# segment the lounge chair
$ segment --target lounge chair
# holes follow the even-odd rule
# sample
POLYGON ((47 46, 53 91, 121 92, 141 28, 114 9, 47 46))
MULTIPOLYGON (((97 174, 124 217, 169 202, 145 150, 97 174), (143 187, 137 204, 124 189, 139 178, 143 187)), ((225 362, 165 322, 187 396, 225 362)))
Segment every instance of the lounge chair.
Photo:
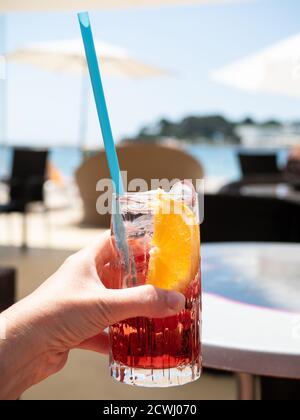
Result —
POLYGON ((277 160, 277 155, 274 153, 238 153, 238 158, 242 177, 239 181, 228 184, 223 187, 220 192, 224 193, 239 194, 241 188, 248 185, 261 185, 265 184, 272 185, 285 182, 284 172, 280 170, 277 160))
POLYGON ((274 153, 263 154, 259 154, 239 153, 238 157, 243 177, 258 176, 260 175, 277 176, 281 174, 281 172, 278 166, 277 159, 277 155, 274 153))
POLYGON ((13 151, 13 159, 11 176, 7 179, 1 180, 9 187, 9 201, 5 204, 0 206, 0 212, 5 214, 20 213, 23 217, 23 247, 26 248, 27 241, 26 222, 26 216, 29 204, 40 202, 44 203, 44 184, 46 180, 46 176, 48 152, 47 150, 37 150, 25 148, 15 148, 13 151))
MULTIPOLYGON (((121 170, 128 171, 128 181, 138 178, 144 179, 150 185, 151 179, 189 179, 194 180, 203 178, 203 170, 201 164, 190 155, 178 148, 152 144, 137 143, 132 145, 126 144, 117 147, 121 170)), ((110 215, 99 215, 96 210, 96 202, 100 194, 96 189, 97 182, 101 179, 110 178, 107 162, 104 150, 87 159, 79 168, 76 173, 76 178, 83 204, 84 212, 83 224, 107 227, 110 225, 110 215)))
POLYGON ((202 242, 286 242, 291 243, 300 242, 300 227, 299 223, 300 205, 295 203, 290 202, 273 198, 251 197, 237 196, 225 194, 205 195, 205 213, 204 222, 201 228, 202 242))

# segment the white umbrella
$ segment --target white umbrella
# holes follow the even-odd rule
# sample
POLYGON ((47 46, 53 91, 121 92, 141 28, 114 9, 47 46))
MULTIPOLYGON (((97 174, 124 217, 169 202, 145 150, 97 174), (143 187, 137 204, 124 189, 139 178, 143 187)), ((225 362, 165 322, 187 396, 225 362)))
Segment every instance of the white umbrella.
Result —
MULTIPOLYGON (((6 56, 8 61, 29 64, 53 71, 82 73, 86 71, 87 67, 83 44, 81 40, 62 40, 60 41, 35 43, 7 54, 6 56)), ((102 71, 106 74, 110 75, 125 76, 136 78, 158 76, 166 74, 167 72, 132 58, 128 52, 124 49, 95 40, 95 45, 98 58, 101 63, 102 71)))
POLYGON ((216 81, 230 86, 242 90, 255 93, 263 92, 281 94, 292 96, 300 96, 300 33, 258 53, 245 58, 212 73, 212 79, 216 81))
MULTIPOLYGON (((86 139, 87 125, 88 99, 88 89, 87 66, 82 40, 67 40, 65 41, 60 41, 37 43, 28 46, 17 50, 6 55, 8 61, 33 65, 39 67, 53 71, 66 72, 74 72, 82 75, 82 92, 80 118, 79 145, 83 147, 86 139)), ((134 78, 152 77, 166 75, 166 71, 144 63, 131 57, 129 53, 124 49, 101 42, 95 40, 95 45, 98 58, 101 63, 103 73, 110 75, 124 76, 134 78)))
POLYGON ((0 5, 0 12, 19 11, 39 11, 62 10, 70 10, 93 9, 104 8, 109 9, 116 8, 144 6, 173 5, 176 4, 180 5, 203 4, 232 3, 237 2, 246 2, 250 0, 53 0, 49 1, 41 0, 1 0, 0 5))

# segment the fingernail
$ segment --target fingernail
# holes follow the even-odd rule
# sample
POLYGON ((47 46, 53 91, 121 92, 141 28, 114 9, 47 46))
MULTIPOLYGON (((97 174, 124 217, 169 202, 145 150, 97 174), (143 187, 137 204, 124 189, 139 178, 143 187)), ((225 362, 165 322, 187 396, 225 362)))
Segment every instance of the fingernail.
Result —
POLYGON ((176 311, 178 312, 182 311, 185 307, 185 296, 180 293, 172 291, 170 291, 169 293, 168 291, 167 302, 168 306, 172 311, 176 311))

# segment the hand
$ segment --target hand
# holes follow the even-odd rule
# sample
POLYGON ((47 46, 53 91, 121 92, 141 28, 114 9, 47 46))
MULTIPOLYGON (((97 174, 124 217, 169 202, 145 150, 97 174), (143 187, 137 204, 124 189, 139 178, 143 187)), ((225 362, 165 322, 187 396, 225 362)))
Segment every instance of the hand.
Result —
POLYGON ((32 294, 3 313, 1 317, 6 324, 7 335, 6 340, 0 340, 0 398, 16 398, 26 389, 62 369, 66 362, 71 349, 78 348, 105 353, 109 350, 109 339, 104 330, 109 326, 124 319, 140 316, 156 318, 172 316, 184 309, 186 299, 180 293, 161 290, 148 285, 122 290, 113 290, 114 277, 108 267, 117 257, 108 232, 102 235, 97 243, 81 251, 67 259, 60 269, 32 294))

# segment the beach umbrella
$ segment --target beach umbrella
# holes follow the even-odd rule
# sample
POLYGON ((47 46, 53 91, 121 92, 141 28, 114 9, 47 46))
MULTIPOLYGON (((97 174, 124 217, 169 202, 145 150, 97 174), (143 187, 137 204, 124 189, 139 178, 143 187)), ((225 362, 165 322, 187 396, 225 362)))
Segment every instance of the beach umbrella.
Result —
MULTIPOLYGON (((61 72, 70 72, 79 74, 82 78, 82 90, 80 118, 79 145, 82 149, 86 141, 87 123, 88 99, 89 87, 87 73, 87 65, 83 45, 81 40, 64 40, 60 41, 46 42, 32 44, 16 50, 7 54, 6 57, 8 62, 22 63, 36 66, 47 70, 61 72)), ((101 42, 95 41, 96 51, 98 58, 101 62, 102 69, 104 74, 118 76, 123 76, 135 79, 168 75, 167 71, 163 70, 142 62, 132 57, 125 49, 101 42)))
MULTIPOLYGON (((87 67, 83 44, 81 40, 58 40, 58 41, 34 43, 11 52, 6 55, 7 60, 12 62, 33 65, 47 70, 63 72, 73 72, 81 74, 86 72, 87 67)), ((96 52, 99 60, 101 60, 101 66, 104 73, 109 75, 126 76, 133 78, 140 78, 166 75, 166 71, 144 63, 132 57, 127 50, 99 41, 95 41, 96 52)))
POLYGON ((210 4, 216 4, 240 2, 246 2, 250 0, 53 0, 49 1, 41 0, 1 0, 0 5, 0 13, 15 11, 33 11, 74 10, 78 11, 84 9, 110 9, 117 8, 138 7, 149 6, 172 5, 210 4))
POLYGON ((212 79, 216 81, 241 90, 256 93, 272 93, 300 97, 300 33, 270 47, 258 53, 249 56, 224 67, 212 73, 212 79))

